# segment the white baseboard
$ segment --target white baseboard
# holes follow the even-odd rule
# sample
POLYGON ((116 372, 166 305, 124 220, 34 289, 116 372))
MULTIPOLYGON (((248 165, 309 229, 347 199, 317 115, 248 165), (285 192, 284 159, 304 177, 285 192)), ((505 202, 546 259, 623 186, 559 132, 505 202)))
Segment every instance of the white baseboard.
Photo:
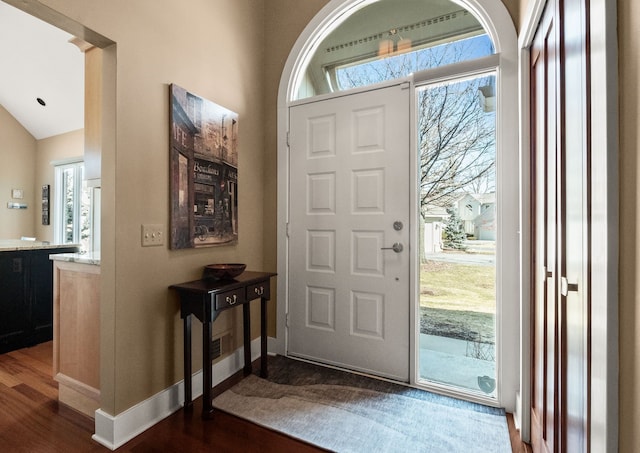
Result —
MULTIPOLYGON (((184 401, 184 379, 177 383, 115 416, 109 414, 99 409, 95 411, 95 433, 92 437, 95 441, 112 450, 116 449, 178 410, 182 408, 184 401)), ((244 362, 243 347, 240 347, 230 355, 213 365, 213 386, 217 385, 243 368, 244 362)), ((192 387, 192 398, 194 399, 202 395, 202 370, 193 374, 192 387)), ((260 337, 251 342, 252 356, 252 361, 260 357, 260 337)), ((268 337, 268 345, 272 344, 272 339, 268 337)))

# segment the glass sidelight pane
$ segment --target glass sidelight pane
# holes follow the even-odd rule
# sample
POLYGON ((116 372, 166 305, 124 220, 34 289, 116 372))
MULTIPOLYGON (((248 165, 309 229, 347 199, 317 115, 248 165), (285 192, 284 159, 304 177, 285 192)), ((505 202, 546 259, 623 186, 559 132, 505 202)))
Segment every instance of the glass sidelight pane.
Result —
POLYGON ((75 183, 75 170, 73 166, 62 170, 62 212, 63 238, 62 243, 74 243, 74 216, 76 200, 75 183))
POLYGON ((79 244, 81 252, 93 251, 92 236, 94 221, 93 189, 87 186, 87 182, 84 178, 84 165, 82 161, 77 163, 63 164, 55 167, 56 180, 55 191, 57 199, 53 219, 55 241, 64 244, 79 244))
POLYGON ((419 174, 420 246, 420 331, 419 380, 496 398, 495 333, 496 301, 495 257, 497 224, 496 220, 495 77, 494 73, 425 86, 417 90, 419 174))

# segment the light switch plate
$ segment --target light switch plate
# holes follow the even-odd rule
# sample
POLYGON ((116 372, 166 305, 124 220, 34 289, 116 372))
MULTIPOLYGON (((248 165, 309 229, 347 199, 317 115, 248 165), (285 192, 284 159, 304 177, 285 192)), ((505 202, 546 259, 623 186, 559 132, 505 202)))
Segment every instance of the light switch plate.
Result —
POLYGON ((161 224, 143 224, 141 230, 141 242, 143 247, 154 246, 160 246, 164 245, 164 226, 161 224))

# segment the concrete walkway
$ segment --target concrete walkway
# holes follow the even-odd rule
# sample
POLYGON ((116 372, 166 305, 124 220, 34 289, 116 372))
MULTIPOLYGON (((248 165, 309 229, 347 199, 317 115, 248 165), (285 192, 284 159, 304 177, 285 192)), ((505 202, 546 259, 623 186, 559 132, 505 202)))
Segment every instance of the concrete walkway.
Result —
POLYGON ((495 255, 481 254, 473 254, 445 252, 438 253, 429 253, 424 255, 427 260, 473 265, 480 265, 484 266, 495 265, 495 255))
POLYGON ((478 382, 478 377, 488 376, 495 379, 495 361, 482 360, 467 356, 473 350, 473 345, 466 341, 444 337, 424 334, 420 334, 420 378, 426 380, 474 391, 481 392, 486 395, 495 397, 495 390, 488 394, 480 388, 478 382))

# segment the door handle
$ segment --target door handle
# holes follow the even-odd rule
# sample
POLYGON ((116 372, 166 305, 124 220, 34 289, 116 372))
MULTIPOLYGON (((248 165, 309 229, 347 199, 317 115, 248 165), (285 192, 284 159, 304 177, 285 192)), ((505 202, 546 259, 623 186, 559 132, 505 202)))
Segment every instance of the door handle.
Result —
POLYGON ((561 277, 561 295, 566 297, 567 296, 569 292, 577 292, 579 291, 579 287, 577 283, 569 283, 566 277, 561 277))
POLYGON ((390 247, 384 247, 380 249, 383 250, 392 250, 396 253, 398 253, 402 252, 404 248, 403 247, 402 243, 396 242, 390 247))

